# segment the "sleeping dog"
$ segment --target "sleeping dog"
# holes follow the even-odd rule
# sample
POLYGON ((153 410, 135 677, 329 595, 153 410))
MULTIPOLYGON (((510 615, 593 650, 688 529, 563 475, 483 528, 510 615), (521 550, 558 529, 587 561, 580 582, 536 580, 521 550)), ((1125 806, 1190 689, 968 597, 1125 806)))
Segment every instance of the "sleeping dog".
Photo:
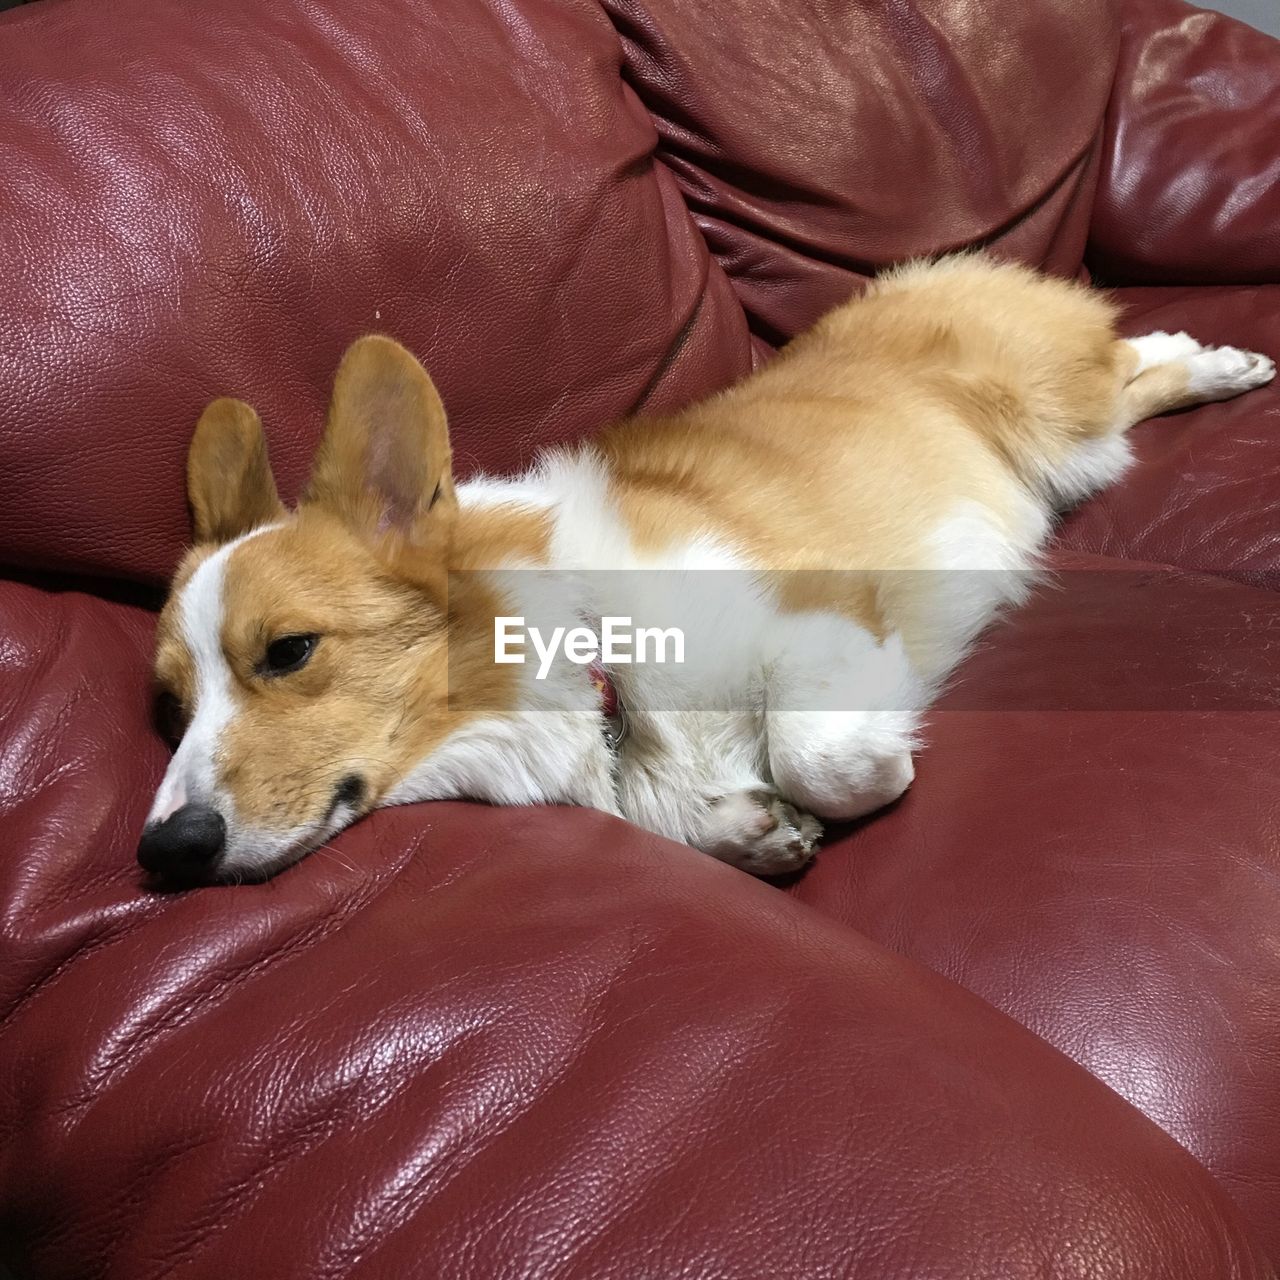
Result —
POLYGON ((1131 461, 1126 431, 1152 414, 1244 393, 1274 377, 1270 359, 1229 347, 1205 347, 1183 333, 1117 339, 1111 305, 1090 290, 972 255, 894 270, 792 342, 766 367, 713 398, 670 416, 624 421, 578 447, 547 451, 524 476, 454 483, 445 410, 428 374, 406 350, 382 336, 359 339, 343 357, 309 484, 296 510, 279 502, 257 414, 241 401, 216 400, 199 419, 186 476, 196 535, 159 621, 156 673, 185 728, 147 820, 137 856, 145 869, 191 882, 267 877, 378 806, 459 796, 502 805, 564 803, 600 808, 760 875, 794 871, 811 859, 823 820, 858 818, 894 801, 910 785, 922 716, 942 681, 998 610, 1021 600, 1056 513, 1117 479, 1131 461), (646 663, 584 650, 563 660, 518 662, 527 637, 598 635, 603 619, 678 622, 684 662, 646 663))

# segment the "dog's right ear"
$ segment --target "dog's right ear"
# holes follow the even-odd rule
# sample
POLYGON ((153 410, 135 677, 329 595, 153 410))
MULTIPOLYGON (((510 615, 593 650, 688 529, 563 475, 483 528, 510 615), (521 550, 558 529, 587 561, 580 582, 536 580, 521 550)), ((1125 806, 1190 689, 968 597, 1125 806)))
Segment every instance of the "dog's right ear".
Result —
POLYGON ((227 541, 280 517, 284 513, 269 466, 264 433, 256 411, 242 401, 225 398, 213 401, 199 418, 188 454, 187 475, 188 496, 192 510, 195 539, 199 543, 227 541))

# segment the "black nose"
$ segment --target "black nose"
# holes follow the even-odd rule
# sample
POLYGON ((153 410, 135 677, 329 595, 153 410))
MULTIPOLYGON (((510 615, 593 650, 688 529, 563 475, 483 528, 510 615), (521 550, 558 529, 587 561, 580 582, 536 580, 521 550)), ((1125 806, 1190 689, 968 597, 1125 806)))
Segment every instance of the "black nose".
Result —
POLYGON ((162 821, 148 826, 143 832, 137 851, 138 862, 146 871, 160 875, 191 878, 209 870, 224 848, 226 835, 225 823, 220 814, 210 807, 187 804, 162 821))

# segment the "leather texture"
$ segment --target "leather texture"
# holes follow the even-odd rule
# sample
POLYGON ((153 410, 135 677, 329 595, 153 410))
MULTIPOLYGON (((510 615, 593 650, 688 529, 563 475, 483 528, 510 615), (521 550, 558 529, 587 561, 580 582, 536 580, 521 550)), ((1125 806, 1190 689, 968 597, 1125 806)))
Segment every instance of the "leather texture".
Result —
POLYGON ((1078 271, 1087 233, 1118 36, 1116 9, 1103 0, 990 7, 977 0, 922 0, 907 6, 863 6, 820 0, 721 0, 714 24, 697 4, 606 1, 623 40, 626 71, 659 130, 658 161, 675 175, 703 237, 734 283, 755 334, 775 345, 810 325, 879 268, 904 259, 977 244, 1067 275, 1078 271))
POLYGON ((108 1277, 549 1277, 1220 1279, 1274 1276, 1280 1245, 1280 840, 1274 782, 1280 762, 1280 393, 1272 390, 1140 427, 1135 471, 1064 524, 1052 580, 977 649, 934 716, 914 787, 894 809, 834 838, 798 883, 774 887, 591 812, 421 805, 375 815, 270 884, 157 896, 138 883, 132 849, 167 756, 150 707, 151 598, 185 544, 182 461, 197 411, 215 394, 243 395, 262 411, 284 496, 302 485, 339 351, 358 333, 382 328, 427 360, 450 407, 459 472, 517 469, 540 444, 577 438, 631 409, 668 408, 727 384, 889 261, 970 244, 1117 287, 1130 333, 1174 328, 1279 354, 1277 43, 1170 0, 919 0, 867 7, 826 0, 682 0, 272 0, 37 2, 0 16, 0 1017, 0 1258, 26 1280, 108 1277))
POLYGON ((1076 556, 1060 559, 1054 580, 971 657, 933 714, 913 787, 892 811, 831 843, 792 893, 804 902, 976 992, 1089 1068, 1192 1150, 1222 1180, 1278 1253, 1276 1189, 1280 1182, 1274 1103, 1280 1095, 1280 847, 1273 776, 1280 767, 1280 601, 1272 589, 1140 563, 1076 556))
POLYGON ((622 79, 619 37, 594 2, 536 5, 527 21, 514 9, 459 0, 288 1, 265 14, 257 0, 174 6, 124 0, 99 20, 75 5, 43 4, 0 18, 0 257, 6 262, 0 410, 0 560, 20 565, 167 580, 188 534, 181 480, 191 429, 205 402, 224 393, 253 402, 265 422, 282 497, 293 499, 305 482, 340 353, 362 332, 387 331, 427 363, 450 410, 458 473, 526 465, 539 445, 575 437, 640 407, 664 409, 708 393, 751 367, 744 318, 666 170, 650 162, 657 138, 651 119, 622 79))
POLYGON ((152 619, 141 610, 9 584, 0 594, 5 649, 0 706, 26 728, 0 756, 8 808, 0 897, 7 906, 0 994, 4 1041, 0 1160, 7 1229, 26 1275, 71 1280, 102 1266, 135 1280, 164 1277, 651 1276, 943 1276, 1263 1277, 1268 1273, 1215 1180, 1157 1127, 1040 1039, 968 993, 730 868, 590 811, 485 809, 446 804, 382 812, 267 885, 160 896, 140 892, 133 864, 120 854, 148 804, 132 781, 158 772, 165 754, 147 724, 145 657, 152 619))
MULTIPOLYGON (((1139 464, 1123 481, 1068 517, 1063 528, 1063 540, 1072 547, 1214 573, 1274 580, 1280 561, 1276 546, 1280 529, 1280 390, 1274 382, 1249 397, 1170 416, 1134 431, 1133 444, 1139 464)), ((1201 340, 1280 354, 1280 286, 1125 288, 1115 294, 1125 306, 1123 326, 1127 333, 1190 331, 1201 340)))
POLYGON ((1116 88, 1108 116, 1101 180, 1090 235, 1090 261, 1095 270, 1112 284, 1211 284, 1280 283, 1280 157, 1273 141, 1280 128, 1280 42, 1239 21, 1174 0, 1126 0, 1116 88))

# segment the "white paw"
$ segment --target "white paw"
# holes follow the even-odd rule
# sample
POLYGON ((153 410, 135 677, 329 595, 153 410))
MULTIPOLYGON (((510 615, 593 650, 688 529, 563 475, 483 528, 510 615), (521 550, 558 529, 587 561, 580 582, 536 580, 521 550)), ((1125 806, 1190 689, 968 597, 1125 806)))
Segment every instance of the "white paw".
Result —
POLYGON ((1205 350, 1204 346, 1185 332, 1172 334, 1162 331, 1157 331, 1127 340, 1138 354, 1138 364, 1133 376, 1155 366, 1188 359, 1205 350))
POLYGON ((823 829, 820 823, 810 815, 799 811, 769 789, 756 789, 725 795, 712 804, 704 838, 697 843, 706 852, 751 874, 767 876, 783 874, 800 869, 811 860, 823 829))
POLYGON ((769 747, 771 775, 782 791, 805 809, 827 820, 850 820, 863 817, 895 801, 909 788, 915 776, 912 752, 917 743, 917 715, 909 712, 780 712, 769 717, 769 747))
POLYGON ((1189 374, 1188 390, 1194 395, 1205 400, 1224 400, 1269 383, 1275 376, 1275 363, 1265 355, 1227 346, 1204 349, 1186 361, 1189 374))
POLYGON ((914 763, 909 750, 874 759, 869 770, 863 775, 860 786, 841 804, 841 816, 847 818, 862 817, 888 805, 902 796, 914 780, 914 763))

